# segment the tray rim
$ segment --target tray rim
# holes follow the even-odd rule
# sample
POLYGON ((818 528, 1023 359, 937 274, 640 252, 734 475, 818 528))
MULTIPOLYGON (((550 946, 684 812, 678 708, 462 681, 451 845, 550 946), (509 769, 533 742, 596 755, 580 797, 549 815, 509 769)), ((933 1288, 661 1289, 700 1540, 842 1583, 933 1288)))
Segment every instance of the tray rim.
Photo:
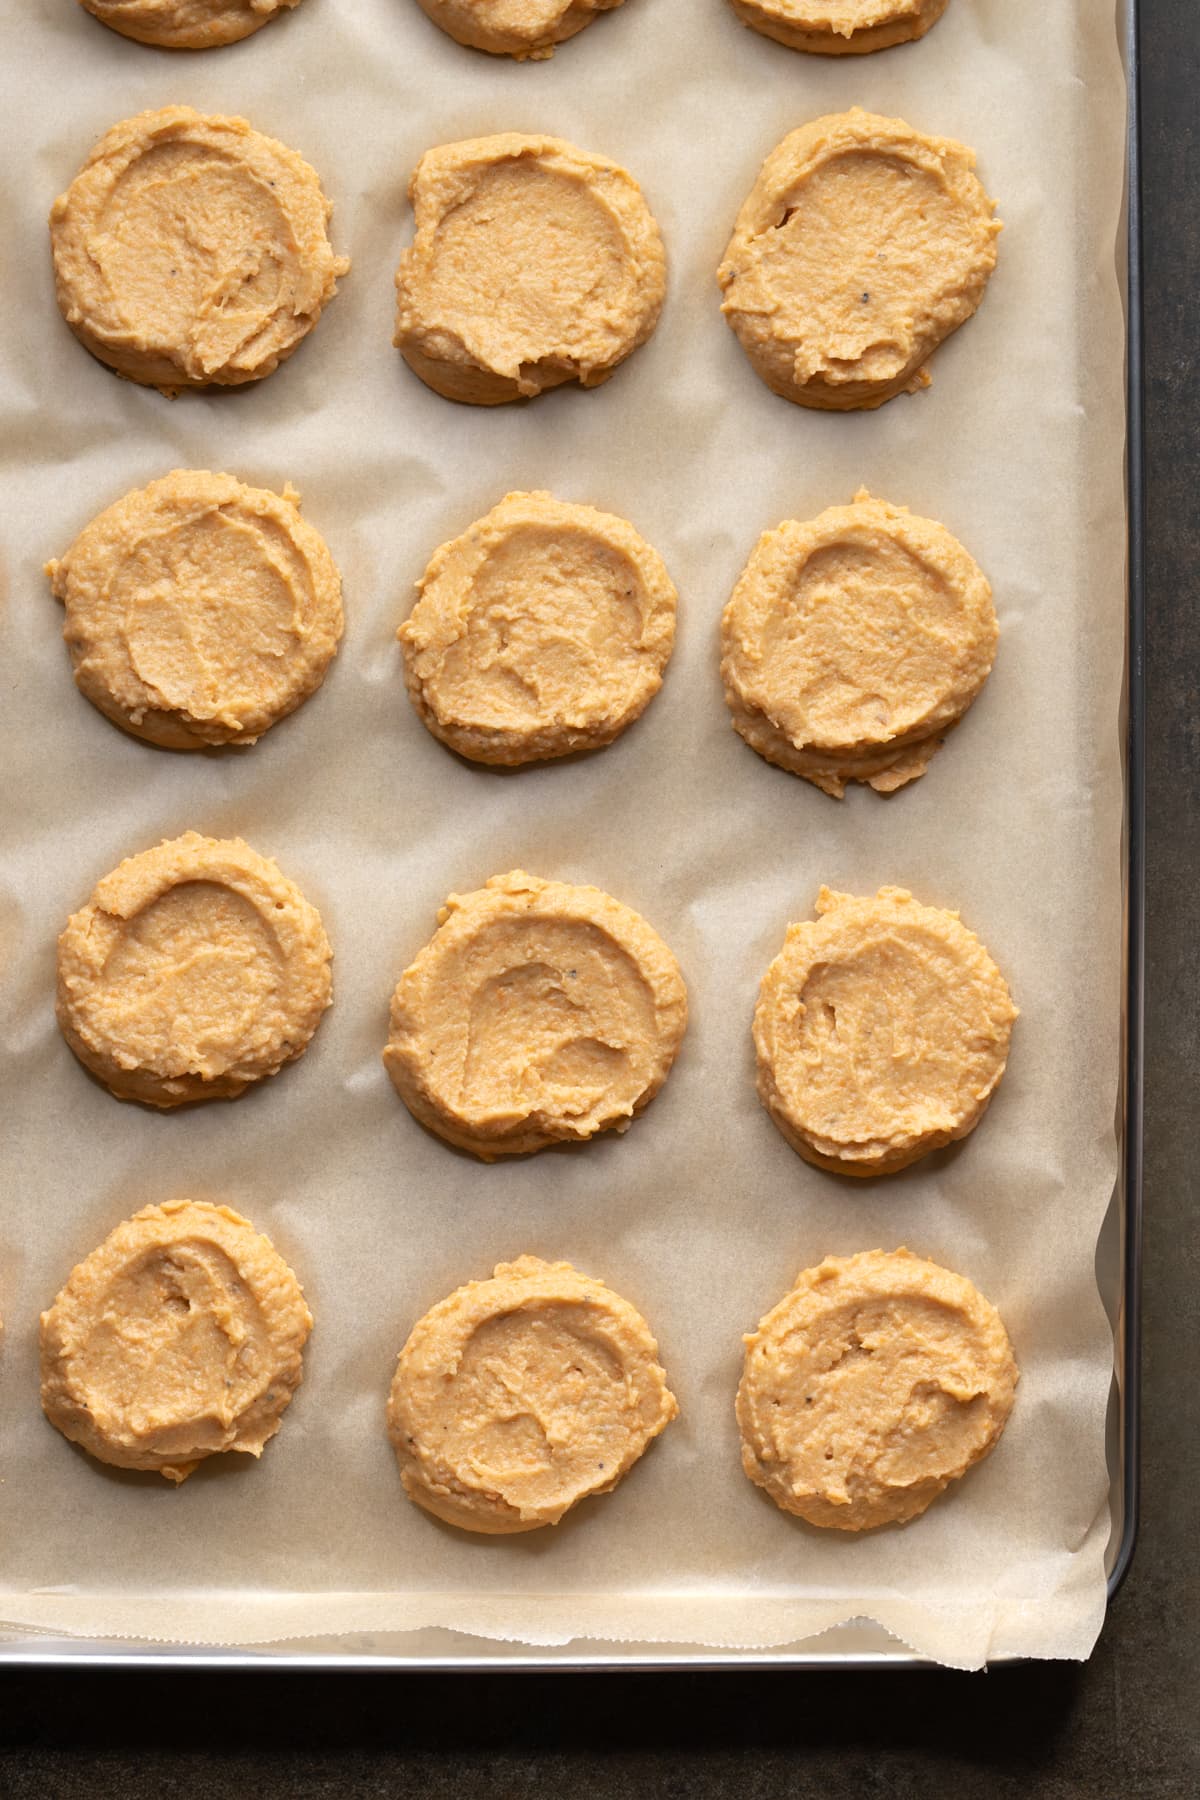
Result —
POLYGON ((1129 1571, 1136 1546, 1140 1515, 1142 1231, 1144 1195, 1144 1099, 1145 809, 1144 360, 1141 123, 1140 0, 1121 0, 1127 88, 1126 200, 1126 478, 1128 533, 1127 599, 1125 868, 1123 1059, 1121 1303, 1114 1323, 1116 1380, 1120 1391, 1121 1529, 1108 1572, 1108 1598, 1111 1603, 1129 1571))
MULTIPOLYGON (((1119 1481, 1113 1493, 1119 1529, 1106 1554, 1108 1602, 1112 1601, 1128 1574, 1136 1548, 1140 1517, 1142 1235, 1144 1192, 1144 938, 1145 799, 1144 382, 1140 15, 1141 0, 1117 0, 1116 13, 1127 83, 1125 242, 1127 580, 1126 601, 1124 878, 1120 1168, 1112 1202, 1118 1207, 1120 1275, 1113 1333, 1119 1481)), ((449 1673, 638 1673, 764 1669, 855 1670, 933 1668, 938 1665, 899 1646, 893 1650, 830 1654, 827 1633, 806 1648, 738 1652, 666 1647, 646 1650, 581 1641, 565 1654, 473 1649, 462 1654, 327 1652, 107 1645, 97 1651, 89 1641, 46 1637, 46 1649, 35 1648, 36 1638, 0 1640, 0 1667, 185 1670, 449 1673)))

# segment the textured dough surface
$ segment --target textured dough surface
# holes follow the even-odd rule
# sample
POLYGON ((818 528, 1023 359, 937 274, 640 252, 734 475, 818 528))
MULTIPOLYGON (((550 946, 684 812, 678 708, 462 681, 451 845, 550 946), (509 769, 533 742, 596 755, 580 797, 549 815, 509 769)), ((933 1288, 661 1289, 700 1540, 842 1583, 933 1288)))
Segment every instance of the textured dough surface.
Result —
POLYGON ((794 1288, 745 1339, 745 1364, 736 1404, 745 1473, 781 1507, 818 1526, 855 1532, 911 1519, 995 1447, 1011 1411, 1019 1371, 999 1313, 967 1279, 903 1250, 831 1258, 799 1273, 794 1288))
POLYGON ((104 1463, 157 1473, 181 1483, 205 1457, 232 1450, 258 1457, 276 1431, 302 1377, 302 1352, 313 1322, 296 1277, 269 1241, 227 1206, 181 1200, 145 1208, 120 1225, 74 1271, 41 1321, 41 1399, 46 1416, 64 1435, 104 1463))
POLYGON ((921 905, 905 889, 884 887, 873 897, 856 897, 821 888, 815 920, 789 925, 783 949, 763 976, 753 1027, 760 1098, 783 1135, 802 1156, 821 1167, 858 1177, 889 1173, 967 1134, 978 1124, 1004 1072, 1016 1010, 1004 979, 978 938, 961 924, 957 914, 921 905))
POLYGON ((99 20, 130 39, 164 48, 209 49, 237 42, 255 32, 280 13, 298 4, 300 0, 81 0, 81 4, 99 20))
POLYGON ((86 907, 69 918, 58 942, 58 1022, 73 1053, 119 1098, 140 1100, 163 1110, 195 1100, 235 1097, 304 1052, 331 998, 330 949, 318 912, 272 862, 238 839, 215 840, 190 831, 124 861, 98 884, 86 907))
POLYGON ((592 22, 598 12, 618 7, 624 0, 417 0, 427 15, 444 31, 462 45, 521 60, 550 58, 556 45, 576 35, 592 22))
POLYGON ((315 172, 293 149, 254 130, 244 119, 203 114, 178 104, 138 114, 111 127, 50 213, 57 300, 67 324, 90 352, 127 378, 172 394, 182 388, 242 384, 268 376, 314 327, 350 262, 334 254, 326 232, 331 210, 315 172))
POLYGON ((208 471, 179 470, 127 495, 93 519, 61 559, 46 566, 54 593, 67 610, 64 630, 78 687, 110 720, 135 736, 164 747, 187 750, 229 743, 250 744, 316 690, 335 654, 343 624, 339 573, 321 536, 299 516, 299 496, 289 486, 281 496, 208 471))
POLYGON ((860 491, 850 506, 830 508, 810 522, 787 521, 762 535, 723 613, 721 674, 735 729, 763 758, 803 777, 839 799, 847 781, 861 781, 888 792, 922 775, 945 736, 979 694, 993 663, 998 632, 989 583, 967 551, 944 527, 860 491))
POLYGON ((566 1263, 525 1256, 497 1266, 491 1279, 467 1283, 437 1305, 416 1324, 400 1355, 387 1407, 388 1429, 408 1497, 450 1524, 484 1534, 510 1534, 555 1524, 582 1498, 610 1491, 678 1412, 647 1323, 626 1300, 566 1263))
POLYGON ((618 164, 554 137, 508 133, 442 145, 423 155, 409 185, 417 231, 398 268, 396 344, 417 376, 445 397, 474 404, 500 404, 573 380, 586 387, 596 386, 653 333, 665 294, 665 253, 657 225, 634 178, 618 164))
POLYGON ((404 652, 407 685, 416 710, 431 732, 462 755, 486 763, 516 765, 607 745, 638 717, 658 690, 674 638, 676 593, 660 557, 626 520, 538 492, 510 494, 460 536, 437 550, 418 586, 420 599, 398 634, 404 652))
POLYGON ((741 21, 762 34, 795 49, 823 55, 864 54, 922 37, 943 14, 949 0, 730 0, 741 21))
POLYGON ((451 896, 438 915, 439 929, 402 976, 391 1001, 391 1033, 383 1058, 396 1090, 417 1119, 447 1141, 486 1160, 533 1151, 560 1140, 580 1141, 606 1130, 623 1131, 661 1088, 680 1047, 687 1021, 687 995, 675 956, 642 917, 595 887, 544 881, 518 870, 494 877, 479 891, 451 896))
POLYGON ((974 174, 974 153, 954 141, 926 136, 902 121, 854 110, 817 119, 788 135, 768 156, 738 217, 718 273, 723 312, 760 378, 780 396, 812 408, 837 410, 875 407, 904 391, 914 391, 930 383, 925 364, 938 345, 976 311, 996 261, 994 206, 974 174))

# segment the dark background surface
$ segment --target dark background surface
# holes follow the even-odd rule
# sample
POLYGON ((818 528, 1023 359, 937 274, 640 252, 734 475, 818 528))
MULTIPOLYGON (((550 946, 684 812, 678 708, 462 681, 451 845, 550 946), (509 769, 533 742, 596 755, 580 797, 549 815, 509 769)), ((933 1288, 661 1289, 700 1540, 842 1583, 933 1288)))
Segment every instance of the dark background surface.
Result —
POLYGON ((1148 762, 1146 1173, 1143 1514, 1136 1561, 1087 1666, 1028 1665, 968 1677, 944 1672, 527 1677, 19 1673, 0 1676, 0 1800, 112 1795, 125 1800, 258 1792, 263 1798, 488 1795, 494 1800, 585 1800, 589 1795, 784 1800, 787 1796, 858 1797, 1085 1796, 1183 1800, 1200 1792, 1200 1506, 1200 1429, 1194 1121, 1200 1097, 1200 462, 1200 396, 1200 7, 1195 0, 1141 0, 1147 448, 1148 762))

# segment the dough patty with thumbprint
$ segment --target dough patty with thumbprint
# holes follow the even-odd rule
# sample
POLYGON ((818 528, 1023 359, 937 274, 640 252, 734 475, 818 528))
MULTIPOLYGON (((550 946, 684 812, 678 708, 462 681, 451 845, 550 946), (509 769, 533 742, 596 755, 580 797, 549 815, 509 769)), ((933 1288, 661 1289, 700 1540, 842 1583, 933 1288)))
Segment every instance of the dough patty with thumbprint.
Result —
POLYGON ((66 609, 64 630, 78 687, 109 719, 133 735, 163 747, 184 750, 253 742, 319 688, 337 648, 343 625, 340 577, 323 538, 299 514, 299 496, 289 487, 281 494, 246 486, 229 475, 180 469, 123 497, 90 521, 61 559, 46 565, 54 593, 66 609))
POLYGON ((425 152, 408 187, 417 229, 397 271, 396 345, 420 380, 448 399, 483 405, 501 404, 574 380, 586 388, 598 385, 654 331, 664 298, 666 264, 661 235, 637 182, 619 164, 554 137, 509 133, 446 144, 425 152))
POLYGON ((129 858, 100 881, 86 906, 69 918, 58 942, 57 1017, 74 1055, 118 1097, 168 1109, 192 1101, 234 1097, 303 1054, 332 998, 330 947, 319 914, 275 864, 238 839, 218 840, 190 832, 129 858))
POLYGON ((302 1353, 313 1322, 296 1277, 268 1239, 229 1207, 182 1199, 145 1208, 116 1228, 72 1273, 41 1322, 41 1401, 47 1417, 64 1435, 102 1462, 127 1469, 155 1472, 180 1483, 208 1456, 236 1450, 257 1458, 276 1431, 302 1378, 302 1353))
POLYGON ((994 206, 976 176, 974 152, 955 142, 922 134, 902 120, 854 110, 819 118, 791 133, 769 154, 739 215, 717 275, 724 314, 759 377, 776 393, 803 406, 829 410, 874 408, 900 393, 930 385, 926 364, 938 345, 976 311, 996 262, 994 206))
POLYGON ((922 905, 903 889, 885 886, 873 897, 856 897, 821 888, 814 919, 789 925, 783 948, 763 977, 753 1023, 759 1097, 783 1136, 808 1161, 839 1173, 864 1177, 893 1172, 971 1132, 980 1121, 1004 1073, 1016 1011, 1006 983, 986 949, 953 912, 922 905))
POLYGON ((687 994, 677 961, 657 933, 635 912, 595 887, 542 880, 518 870, 494 877, 479 891, 451 896, 438 915, 438 930, 397 983, 391 1006, 391 1031, 383 1059, 397 1091, 416 1119, 448 1142, 487 1161, 625 1128, 659 1091, 678 1053, 687 1023, 687 994))
POLYGON ((659 688, 674 640, 676 592, 660 557, 626 520, 538 492, 509 494, 486 515, 436 552, 418 586, 420 599, 399 632, 410 696, 427 729, 457 752, 481 763, 514 765, 606 746, 640 715, 659 688))
POLYGON ((334 253, 326 231, 332 209, 313 169, 296 152, 237 118, 203 114, 185 105, 143 112, 112 127, 98 142, 78 175, 51 208, 50 221, 57 300, 68 326, 92 354, 130 380, 173 394, 184 388, 242 385, 270 375, 314 327, 350 263, 334 253))
POLYGON ((788 521, 762 535, 722 616, 721 675, 735 730, 766 760, 802 776, 827 793, 841 799, 847 782, 862 782, 884 793, 922 776, 946 735, 977 697, 992 667, 998 633, 990 586, 973 558, 943 526, 859 491, 851 505, 831 508, 809 522, 788 521))
POLYGON ((125 37, 156 47, 195 50, 220 47, 247 38, 284 10, 294 7, 300 0, 80 0, 87 11, 125 37))
POLYGON ((489 1279, 467 1283, 431 1309, 414 1327, 399 1357, 387 1408, 388 1429, 407 1496, 437 1517, 460 1528, 490 1535, 518 1533, 557 1523, 578 1501, 613 1489, 678 1412, 647 1323, 628 1301, 568 1264, 526 1256, 497 1266, 489 1279))
POLYGON ((793 1288, 745 1339, 745 1363, 736 1403, 745 1474, 781 1508, 816 1526, 854 1532, 909 1521, 995 1448, 1010 1415, 1019 1374, 1007 1333, 998 1312, 967 1279, 902 1249, 830 1258, 799 1273, 793 1288))
POLYGON ((730 0, 741 21, 771 39, 803 52, 833 56, 868 53, 920 38, 942 17, 949 0, 730 0))
POLYGON ((550 58, 556 46, 580 33, 600 12, 620 6, 624 0, 417 0, 427 15, 445 32, 462 45, 521 60, 550 58))

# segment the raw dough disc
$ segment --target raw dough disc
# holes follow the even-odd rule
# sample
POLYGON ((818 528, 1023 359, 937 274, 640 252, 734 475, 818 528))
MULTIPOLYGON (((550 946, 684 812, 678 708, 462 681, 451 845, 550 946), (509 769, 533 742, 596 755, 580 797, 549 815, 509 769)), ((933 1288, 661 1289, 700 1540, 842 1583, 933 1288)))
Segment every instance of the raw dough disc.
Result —
POLYGON ((425 12, 444 32, 461 44, 497 55, 510 55, 518 60, 550 58, 556 45, 572 37, 589 25, 599 11, 616 8, 623 0, 417 0, 425 12))
POLYGON ((894 1171, 974 1130, 1004 1073, 1015 1010, 1007 985, 982 944, 952 912, 923 906, 902 888, 884 887, 873 897, 855 897, 820 889, 816 920, 789 925, 783 949, 763 976, 753 1027, 760 1097, 780 1131, 801 1155, 819 1166, 849 1175, 868 1176, 894 1171))
POLYGON ((140 1100, 164 1110, 195 1100, 235 1097, 303 1053, 332 998, 329 943, 317 911, 273 863, 239 839, 215 840, 190 831, 124 861, 99 883, 86 907, 69 918, 58 944, 58 1022, 75 1055, 119 1098, 140 1100))
POLYGON ((863 54, 922 37, 944 13, 949 0, 730 0, 741 21, 762 34, 795 49, 824 55, 863 54))
POLYGON ((634 178, 617 164, 557 138, 510 133, 441 145, 422 156, 409 185, 417 232, 402 257, 396 279, 398 302, 395 342, 416 375, 444 397, 475 404, 499 404, 576 379, 584 388, 601 384, 655 329, 665 293, 665 254, 657 225, 634 178))
POLYGON ((172 395, 181 388, 242 384, 268 376, 313 328, 350 262, 333 254, 326 229, 331 210, 314 171, 294 150, 256 131, 242 118, 205 115, 185 106, 170 106, 123 120, 103 136, 70 186, 53 204, 50 221, 58 304, 69 326, 86 348, 125 377, 172 395))
POLYGON ((745 1366, 736 1405, 745 1473, 782 1508, 820 1527, 857 1531, 910 1520, 996 1446, 1011 1412, 1019 1372, 999 1313, 967 1279, 901 1249, 831 1258, 799 1273, 794 1288, 745 1339, 745 1366))
POLYGON ((313 1322, 296 1277, 268 1239, 231 1208, 183 1199, 145 1208, 119 1226, 74 1270, 41 1322, 41 1401, 47 1417, 63 1434, 102 1462, 128 1469, 155 1471, 178 1484, 210 1455, 232 1450, 258 1457, 276 1431, 302 1377, 302 1352, 313 1322))
POLYGON ((182 49, 209 49, 236 42, 254 33, 284 9, 296 6, 300 0, 81 0, 81 4, 100 21, 128 38, 153 46, 182 49))
POLYGON ((595 887, 544 881, 518 870, 494 877, 479 891, 451 896, 438 915, 439 929, 402 976, 391 1001, 391 1033, 383 1059, 397 1091, 417 1120, 449 1142, 488 1161, 611 1130, 623 1131, 660 1089, 678 1052, 687 1022, 687 994, 675 957, 643 918, 595 887))
POLYGON ((525 1256, 499 1265, 488 1280, 470 1282, 436 1305, 416 1324, 400 1355, 387 1407, 388 1429, 408 1496, 453 1526, 488 1534, 511 1534, 557 1523, 581 1498, 610 1491, 678 1412, 647 1323, 625 1299, 566 1264, 525 1256))
POLYGON ((830 508, 810 522, 787 521, 761 537, 723 613, 721 674, 735 729, 767 760, 802 776, 838 799, 850 780, 887 792, 922 775, 946 734, 976 698, 992 666, 998 632, 989 583, 965 549, 943 526, 859 491, 851 506, 830 508))
POLYGON ((975 155, 957 142, 925 136, 901 120, 855 110, 822 117, 789 134, 767 158, 738 217, 717 277, 724 294, 722 309, 760 378, 777 394, 808 407, 837 410, 876 407, 899 393, 929 385, 925 363, 940 343, 976 311, 996 261, 994 206, 974 174, 975 155))
POLYGON ((46 566, 54 594, 66 607, 65 635, 79 689, 112 721, 137 737, 176 750, 251 743, 319 688, 339 642, 343 623, 339 574, 322 537, 299 516, 298 495, 248 487, 227 474, 179 470, 123 497, 92 520, 61 559, 46 566))
POLYGON ((625 520, 540 492, 510 494, 464 533, 438 550, 417 587, 421 597, 398 635, 404 651, 408 688, 416 710, 431 732, 462 755, 484 763, 516 765, 607 745, 638 717, 658 690, 674 639, 676 593, 660 557, 625 520))

